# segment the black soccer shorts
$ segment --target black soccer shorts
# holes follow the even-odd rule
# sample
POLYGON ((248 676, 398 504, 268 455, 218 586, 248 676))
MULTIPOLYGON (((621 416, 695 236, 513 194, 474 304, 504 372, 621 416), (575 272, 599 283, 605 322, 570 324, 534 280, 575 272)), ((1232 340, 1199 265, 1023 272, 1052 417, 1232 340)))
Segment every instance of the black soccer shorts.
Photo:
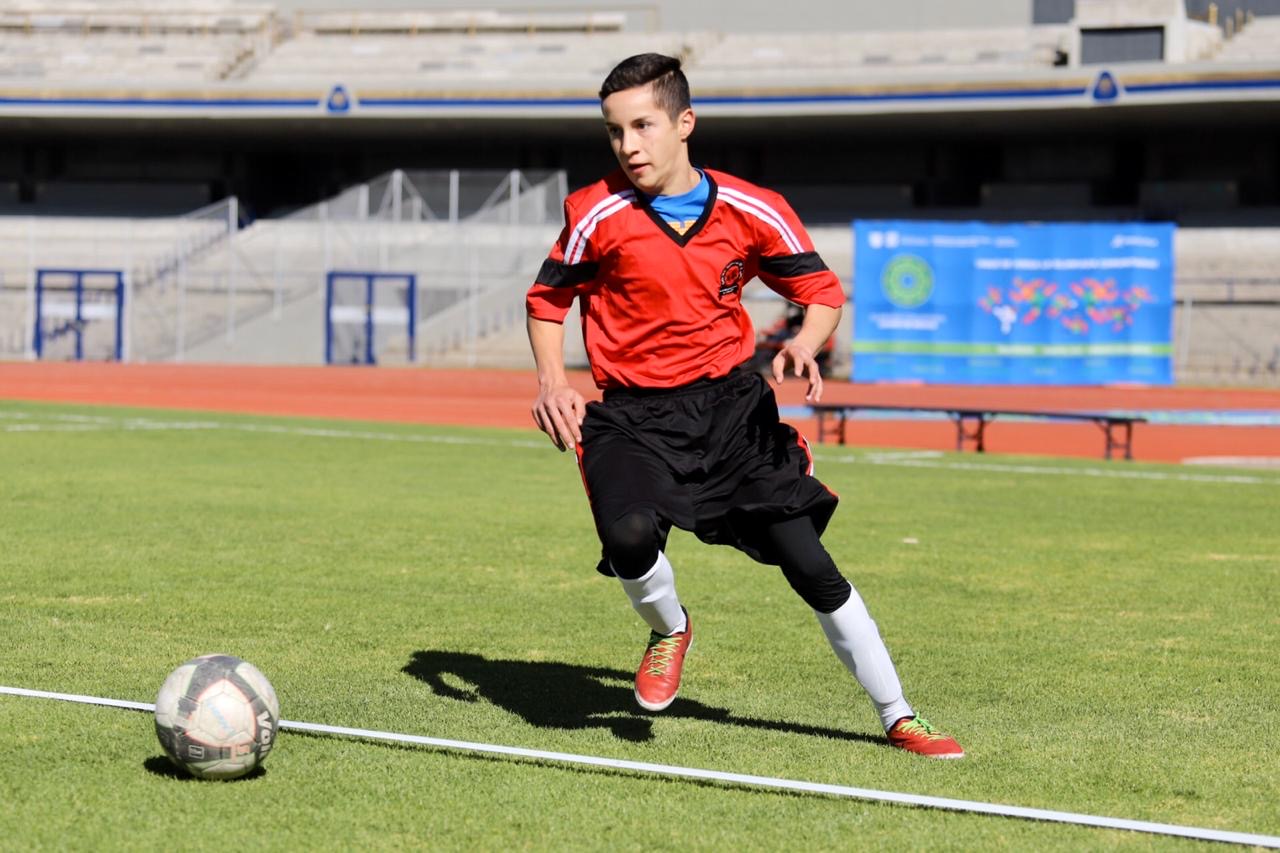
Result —
MULTIPOLYGON (((600 538, 613 522, 628 512, 653 512, 664 532, 672 525, 692 532, 705 543, 732 545, 760 562, 778 565, 761 532, 770 523, 807 515, 821 535, 836 508, 839 498, 812 475, 812 460, 806 439, 780 420, 774 393, 762 375, 739 367, 724 378, 700 381, 674 389, 609 389, 603 401, 587 404, 578 459, 600 538)), ((607 575, 607 553, 600 569, 607 575)))

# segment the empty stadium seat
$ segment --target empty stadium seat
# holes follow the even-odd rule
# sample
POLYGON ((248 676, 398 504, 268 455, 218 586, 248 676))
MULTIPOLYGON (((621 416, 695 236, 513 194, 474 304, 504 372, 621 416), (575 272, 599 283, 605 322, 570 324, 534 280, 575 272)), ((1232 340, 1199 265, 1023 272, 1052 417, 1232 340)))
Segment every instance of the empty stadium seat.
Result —
POLYGON ((56 82, 134 80, 171 83, 222 79, 247 57, 266 46, 273 14, 271 7, 230 6, 225 3, 196 4, 186 8, 159 7, 147 11, 83 2, 76 3, 35 0, 18 0, 0 8, 0 78, 56 82))

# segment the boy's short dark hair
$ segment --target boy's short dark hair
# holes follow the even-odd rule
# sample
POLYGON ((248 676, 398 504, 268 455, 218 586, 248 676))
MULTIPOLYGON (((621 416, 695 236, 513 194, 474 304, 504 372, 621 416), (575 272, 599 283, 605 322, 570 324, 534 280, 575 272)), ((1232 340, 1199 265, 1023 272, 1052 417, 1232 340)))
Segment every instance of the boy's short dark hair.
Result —
POLYGON ((599 93, 601 101, 613 93, 653 83, 654 102, 673 119, 692 105, 688 81, 681 68, 681 61, 677 58, 655 53, 632 55, 615 66, 606 78, 599 93))

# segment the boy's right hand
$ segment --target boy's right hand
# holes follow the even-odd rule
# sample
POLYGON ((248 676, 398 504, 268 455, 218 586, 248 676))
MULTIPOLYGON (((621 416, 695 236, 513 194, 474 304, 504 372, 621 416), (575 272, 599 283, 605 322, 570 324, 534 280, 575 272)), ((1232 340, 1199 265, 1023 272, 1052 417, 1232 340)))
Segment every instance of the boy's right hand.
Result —
POLYGON ((574 448, 576 444, 581 442, 581 428, 585 415, 585 398, 570 386, 565 384, 542 387, 532 407, 533 418, 538 427, 548 435, 557 448, 563 451, 574 448))

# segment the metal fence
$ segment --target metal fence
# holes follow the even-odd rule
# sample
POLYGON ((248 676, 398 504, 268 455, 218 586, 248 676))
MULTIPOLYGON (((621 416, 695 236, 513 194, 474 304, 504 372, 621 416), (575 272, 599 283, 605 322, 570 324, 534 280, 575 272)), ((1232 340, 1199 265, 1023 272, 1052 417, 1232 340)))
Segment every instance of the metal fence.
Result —
MULTIPOLYGON (((511 312, 495 305, 494 293, 522 294, 559 229, 567 186, 564 172, 478 171, 392 172, 279 220, 259 220, 234 238, 241 288, 261 295, 256 310, 244 312, 222 342, 202 342, 177 356, 222 360, 322 363, 319 347, 325 326, 322 294, 327 274, 334 270, 415 275, 419 356, 427 361, 462 347, 477 351, 484 335, 515 320, 511 312), (460 316, 456 305, 471 304, 460 316)), ((409 360, 407 336, 385 335, 379 339, 377 357, 380 362, 409 360)))

